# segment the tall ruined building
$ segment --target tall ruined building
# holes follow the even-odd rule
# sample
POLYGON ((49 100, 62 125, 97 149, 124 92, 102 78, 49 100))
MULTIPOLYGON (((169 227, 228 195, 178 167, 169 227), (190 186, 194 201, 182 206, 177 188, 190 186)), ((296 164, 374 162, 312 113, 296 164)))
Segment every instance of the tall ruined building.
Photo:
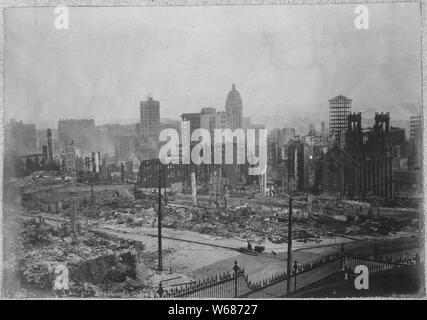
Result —
POLYGON ((411 116, 410 119, 410 138, 415 140, 416 139, 422 139, 423 120, 422 116, 411 116))
POLYGON ((147 137, 158 138, 160 131, 160 106, 159 101, 153 100, 153 97, 147 97, 149 98, 145 101, 140 102, 140 131, 141 135, 147 137))
POLYGON ((49 162, 52 162, 53 160, 53 154, 52 137, 52 130, 48 128, 47 131, 47 149, 49 162))
POLYGON ((15 153, 19 155, 24 155, 33 153, 37 152, 36 128, 35 124, 27 124, 22 121, 17 122, 13 118, 5 125, 5 149, 7 152, 11 152, 15 153))
POLYGON ((232 89, 228 94, 226 99, 225 108, 230 120, 229 125, 233 130, 242 127, 242 113, 243 105, 240 93, 236 90, 235 84, 233 82, 232 89))
POLYGON ((423 120, 422 116, 410 116, 410 140, 413 150, 408 160, 410 168, 422 168, 423 144, 423 120))
POLYGON ((344 141, 341 141, 343 136, 343 132, 347 129, 347 118, 351 111, 351 106, 352 100, 344 96, 340 95, 329 100, 329 127, 330 133, 336 145, 342 147, 344 141))
POLYGON ((323 160, 322 184, 325 191, 333 193, 339 193, 343 196, 356 197, 364 199, 374 196, 386 199, 394 199, 395 181, 393 174, 393 159, 394 155, 404 142, 405 138, 405 133, 404 129, 390 126, 390 113, 375 113, 374 123, 373 127, 362 129, 362 119, 360 111, 359 113, 352 113, 347 116, 347 128, 345 134, 345 140, 344 149, 337 146, 328 151, 323 160))

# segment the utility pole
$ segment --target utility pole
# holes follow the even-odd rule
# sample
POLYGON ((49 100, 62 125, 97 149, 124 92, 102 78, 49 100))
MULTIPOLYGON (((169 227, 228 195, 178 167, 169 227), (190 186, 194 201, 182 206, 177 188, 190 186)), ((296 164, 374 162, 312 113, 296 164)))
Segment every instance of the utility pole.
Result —
MULTIPOLYGON (((90 173, 91 185, 91 212, 92 216, 93 216, 95 200, 94 197, 94 177, 93 172, 90 173)), ((88 219, 87 214, 88 214, 86 211, 86 224, 88 223, 88 219)))
POLYGON ((287 293, 289 294, 291 290, 291 284, 292 264, 292 196, 290 196, 289 201, 289 208, 288 229, 288 241, 287 262, 287 274, 288 278, 287 283, 287 293))
POLYGON ((197 188, 196 177, 194 169, 194 167, 191 172, 191 184, 192 200, 193 206, 196 206, 197 204, 197 188))
POLYGON ((162 170, 162 164, 159 160, 159 175, 158 196, 158 270, 162 272, 162 247, 161 222, 162 218, 161 211, 161 190, 162 174, 161 176, 162 170))
POLYGON ((71 202, 72 208, 70 218, 70 227, 72 242, 73 244, 76 243, 77 239, 77 233, 79 232, 78 223, 78 217, 76 199, 76 195, 73 191, 73 193, 71 193, 71 202))
POLYGON ((94 177, 92 172, 91 175, 91 203, 93 208, 94 202, 94 191, 93 186, 94 188, 93 184, 94 186, 94 177))
POLYGON ((166 207, 167 203, 167 192, 166 187, 167 189, 167 166, 165 166, 164 177, 164 204, 166 207))
POLYGON ((144 169, 145 177, 144 181, 145 179, 145 189, 147 189, 147 181, 148 177, 147 176, 148 170, 144 169))

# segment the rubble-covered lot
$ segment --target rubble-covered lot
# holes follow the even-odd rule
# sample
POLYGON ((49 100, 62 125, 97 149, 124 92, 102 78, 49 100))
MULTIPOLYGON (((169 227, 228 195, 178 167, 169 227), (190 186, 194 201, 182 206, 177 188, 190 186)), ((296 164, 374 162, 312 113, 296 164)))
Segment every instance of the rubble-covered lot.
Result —
MULTIPOLYGON (((147 297, 154 296, 158 283, 149 279, 155 275, 155 263, 158 253, 145 251, 141 244, 135 242, 123 240, 113 240, 88 232, 82 232, 73 243, 71 236, 61 235, 62 231, 35 219, 24 220, 20 238, 21 246, 17 248, 18 266, 24 286, 29 289, 42 290, 47 295, 79 297, 107 297, 136 296, 147 297), (54 285, 60 275, 64 275, 62 265, 68 270, 68 289, 64 289, 63 285, 54 285)), ((165 255, 171 253, 164 250, 165 255)))
MULTIPOLYGON (((288 217, 287 209, 265 206, 252 208, 246 205, 236 207, 222 208, 195 206, 188 204, 170 203, 162 208, 162 226, 167 228, 192 231, 213 236, 248 240, 255 243, 263 243, 267 239, 274 243, 282 243, 287 241, 288 217)), ((320 242, 322 238, 328 238, 339 235, 363 237, 368 236, 383 236, 392 235, 399 232, 412 232, 418 228, 418 220, 406 217, 397 217, 383 216, 371 218, 362 215, 338 216, 347 218, 342 220, 330 215, 317 213, 310 216, 303 214, 303 209, 295 209, 295 213, 293 228, 293 239, 305 242, 315 241, 320 242)), ((123 196, 112 199, 101 201, 95 205, 86 207, 81 209, 81 217, 88 217, 93 221, 110 224, 121 224, 137 227, 157 227, 157 206, 155 201, 136 200, 130 197, 123 196)))
MULTIPOLYGON (((11 185, 30 187, 29 197, 24 203, 30 213, 34 214, 46 212, 46 201, 61 202, 61 211, 57 205, 55 212, 69 217, 72 207, 69 194, 71 190, 77 197, 78 213, 80 218, 98 224, 126 225, 132 227, 157 227, 157 194, 144 191, 142 199, 135 199, 128 186, 118 185, 98 186, 98 192, 95 192, 93 202, 90 193, 90 186, 78 183, 70 177, 59 177, 52 173, 38 172, 31 176, 11 181, 11 185)), ((259 203, 254 205, 253 201, 241 197, 228 199, 229 204, 228 208, 214 205, 211 201, 198 201, 199 206, 192 206, 191 201, 181 200, 168 201, 167 205, 162 207, 162 225, 167 228, 192 231, 213 236, 248 240, 255 243, 262 243, 268 240, 274 243, 283 243, 287 241, 288 216, 286 200, 269 198, 258 194, 255 198, 259 203)), ((305 242, 320 242, 322 238, 332 237, 336 234, 348 236, 385 236, 400 232, 414 232, 418 227, 418 218, 403 215, 389 216, 376 216, 369 219, 367 215, 369 204, 356 201, 343 201, 331 195, 324 195, 317 197, 302 194, 294 197, 293 239, 305 242), (307 201, 310 196, 313 200, 313 211, 308 215, 307 201)))
MULTIPOLYGON (((266 238, 275 243, 286 242, 288 223, 287 213, 269 208, 251 208, 247 207, 234 210, 227 210, 192 208, 181 208, 177 210, 169 207, 163 223, 167 227, 195 231, 212 235, 245 239, 260 243, 266 238)), ((316 215, 311 217, 295 219, 293 229, 293 239, 306 242, 311 241, 319 242, 321 238, 330 237, 336 234, 355 236, 385 236, 400 232, 410 232, 418 229, 418 221, 406 218, 382 217, 371 219, 362 215, 346 221, 337 221, 333 217, 325 215, 316 215)))
MULTIPOLYGON (((162 205, 162 226, 167 228, 192 231, 219 237, 246 239, 259 243, 264 241, 267 237, 274 242, 284 242, 287 231, 287 224, 284 217, 276 210, 253 209, 248 207, 232 208, 227 210, 223 208, 209 208, 175 204, 162 205)), ((82 208, 80 214, 82 218, 87 217, 91 220, 101 223, 120 224, 138 227, 157 227, 158 209, 154 202, 135 200, 128 197, 121 197, 99 202, 95 205, 82 208)), ((298 239, 302 237, 316 237, 307 232, 302 225, 294 229, 294 238, 298 239)))
POLYGON ((352 236, 357 236, 361 237, 366 236, 386 236, 395 234, 401 232, 411 233, 418 229, 418 220, 396 217, 380 217, 373 219, 369 219, 365 217, 353 222, 336 223, 330 228, 334 233, 352 236))
MULTIPOLYGON (((9 193, 8 202, 13 204, 14 210, 6 209, 6 214, 17 216, 23 214, 27 215, 19 232, 19 240, 9 246, 16 246, 16 268, 19 279, 25 287, 42 292, 48 296, 97 297, 155 297, 160 281, 165 281, 165 286, 174 284, 171 278, 177 278, 176 283, 192 282, 196 269, 210 270, 212 265, 223 265, 225 259, 235 259, 235 255, 240 253, 237 246, 246 246, 246 240, 265 247, 265 254, 286 248, 288 225, 287 199, 272 200, 259 194, 254 201, 240 197, 227 199, 228 208, 201 196, 196 207, 184 196, 170 197, 165 206, 162 202, 162 226, 171 232, 186 233, 184 242, 179 239, 164 241, 163 257, 166 271, 157 274, 157 238, 143 235, 142 229, 157 228, 158 208, 157 194, 146 191, 141 199, 135 199, 129 185, 100 185, 95 187, 93 199, 90 185, 78 183, 71 179, 44 173, 37 173, 30 177, 15 180, 8 187, 9 193), (47 223, 37 217, 46 215, 59 224, 68 221, 73 212, 77 213, 79 222, 84 228, 75 240, 54 222, 47 223), (65 290, 54 289, 61 266, 66 266, 69 274, 69 288, 65 290), (128 236, 119 235, 110 230, 126 229, 128 236), (140 242, 149 243, 151 252, 140 242), (221 248, 215 247, 217 241, 222 244, 221 248), (141 233, 132 233, 140 227, 141 233), (193 236, 199 243, 192 242, 193 236), (210 239, 204 242, 204 235, 210 239), (193 260, 204 260, 197 263, 193 260)), ((391 209, 387 215, 373 215, 369 218, 366 205, 356 201, 341 203, 332 197, 322 200, 316 199, 317 203, 309 213, 306 196, 294 197, 293 226, 293 239, 299 242, 316 242, 312 245, 298 244, 302 246, 314 247, 323 241, 322 245, 341 237, 358 238, 384 237, 400 233, 414 233, 419 227, 419 218, 400 209, 398 216, 391 209)))

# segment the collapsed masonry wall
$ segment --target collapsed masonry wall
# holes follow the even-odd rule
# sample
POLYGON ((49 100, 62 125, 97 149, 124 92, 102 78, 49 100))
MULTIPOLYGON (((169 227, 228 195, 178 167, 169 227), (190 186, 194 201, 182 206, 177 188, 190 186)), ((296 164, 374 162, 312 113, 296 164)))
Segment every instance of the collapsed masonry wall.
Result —
POLYGON ((99 257, 75 264, 68 264, 68 268, 70 273, 70 278, 75 281, 80 282, 90 282, 96 284, 102 284, 106 282, 125 282, 127 277, 136 280, 136 256, 129 252, 126 252, 119 255, 112 254, 99 257))

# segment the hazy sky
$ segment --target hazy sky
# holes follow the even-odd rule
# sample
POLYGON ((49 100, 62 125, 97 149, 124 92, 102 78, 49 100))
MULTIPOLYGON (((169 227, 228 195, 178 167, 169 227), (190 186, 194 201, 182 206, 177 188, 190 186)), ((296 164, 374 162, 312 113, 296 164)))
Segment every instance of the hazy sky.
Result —
POLYGON ((285 118, 300 114, 313 113, 327 115, 328 99, 341 93, 353 99, 354 110, 384 110, 390 106, 397 108, 412 107, 407 113, 413 114, 421 104, 420 17, 418 3, 368 5, 370 29, 361 31, 354 28, 355 5, 181 7, 100 8, 70 8, 70 30, 56 30, 54 8, 20 8, 6 9, 5 67, 5 97, 6 117, 37 123, 38 127, 55 126, 59 118, 83 118, 94 117, 97 124, 139 119, 139 102, 149 94, 160 101, 161 117, 177 118, 183 112, 199 112, 200 108, 209 106, 224 110, 225 98, 233 82, 242 95, 244 116, 279 115, 285 118))

